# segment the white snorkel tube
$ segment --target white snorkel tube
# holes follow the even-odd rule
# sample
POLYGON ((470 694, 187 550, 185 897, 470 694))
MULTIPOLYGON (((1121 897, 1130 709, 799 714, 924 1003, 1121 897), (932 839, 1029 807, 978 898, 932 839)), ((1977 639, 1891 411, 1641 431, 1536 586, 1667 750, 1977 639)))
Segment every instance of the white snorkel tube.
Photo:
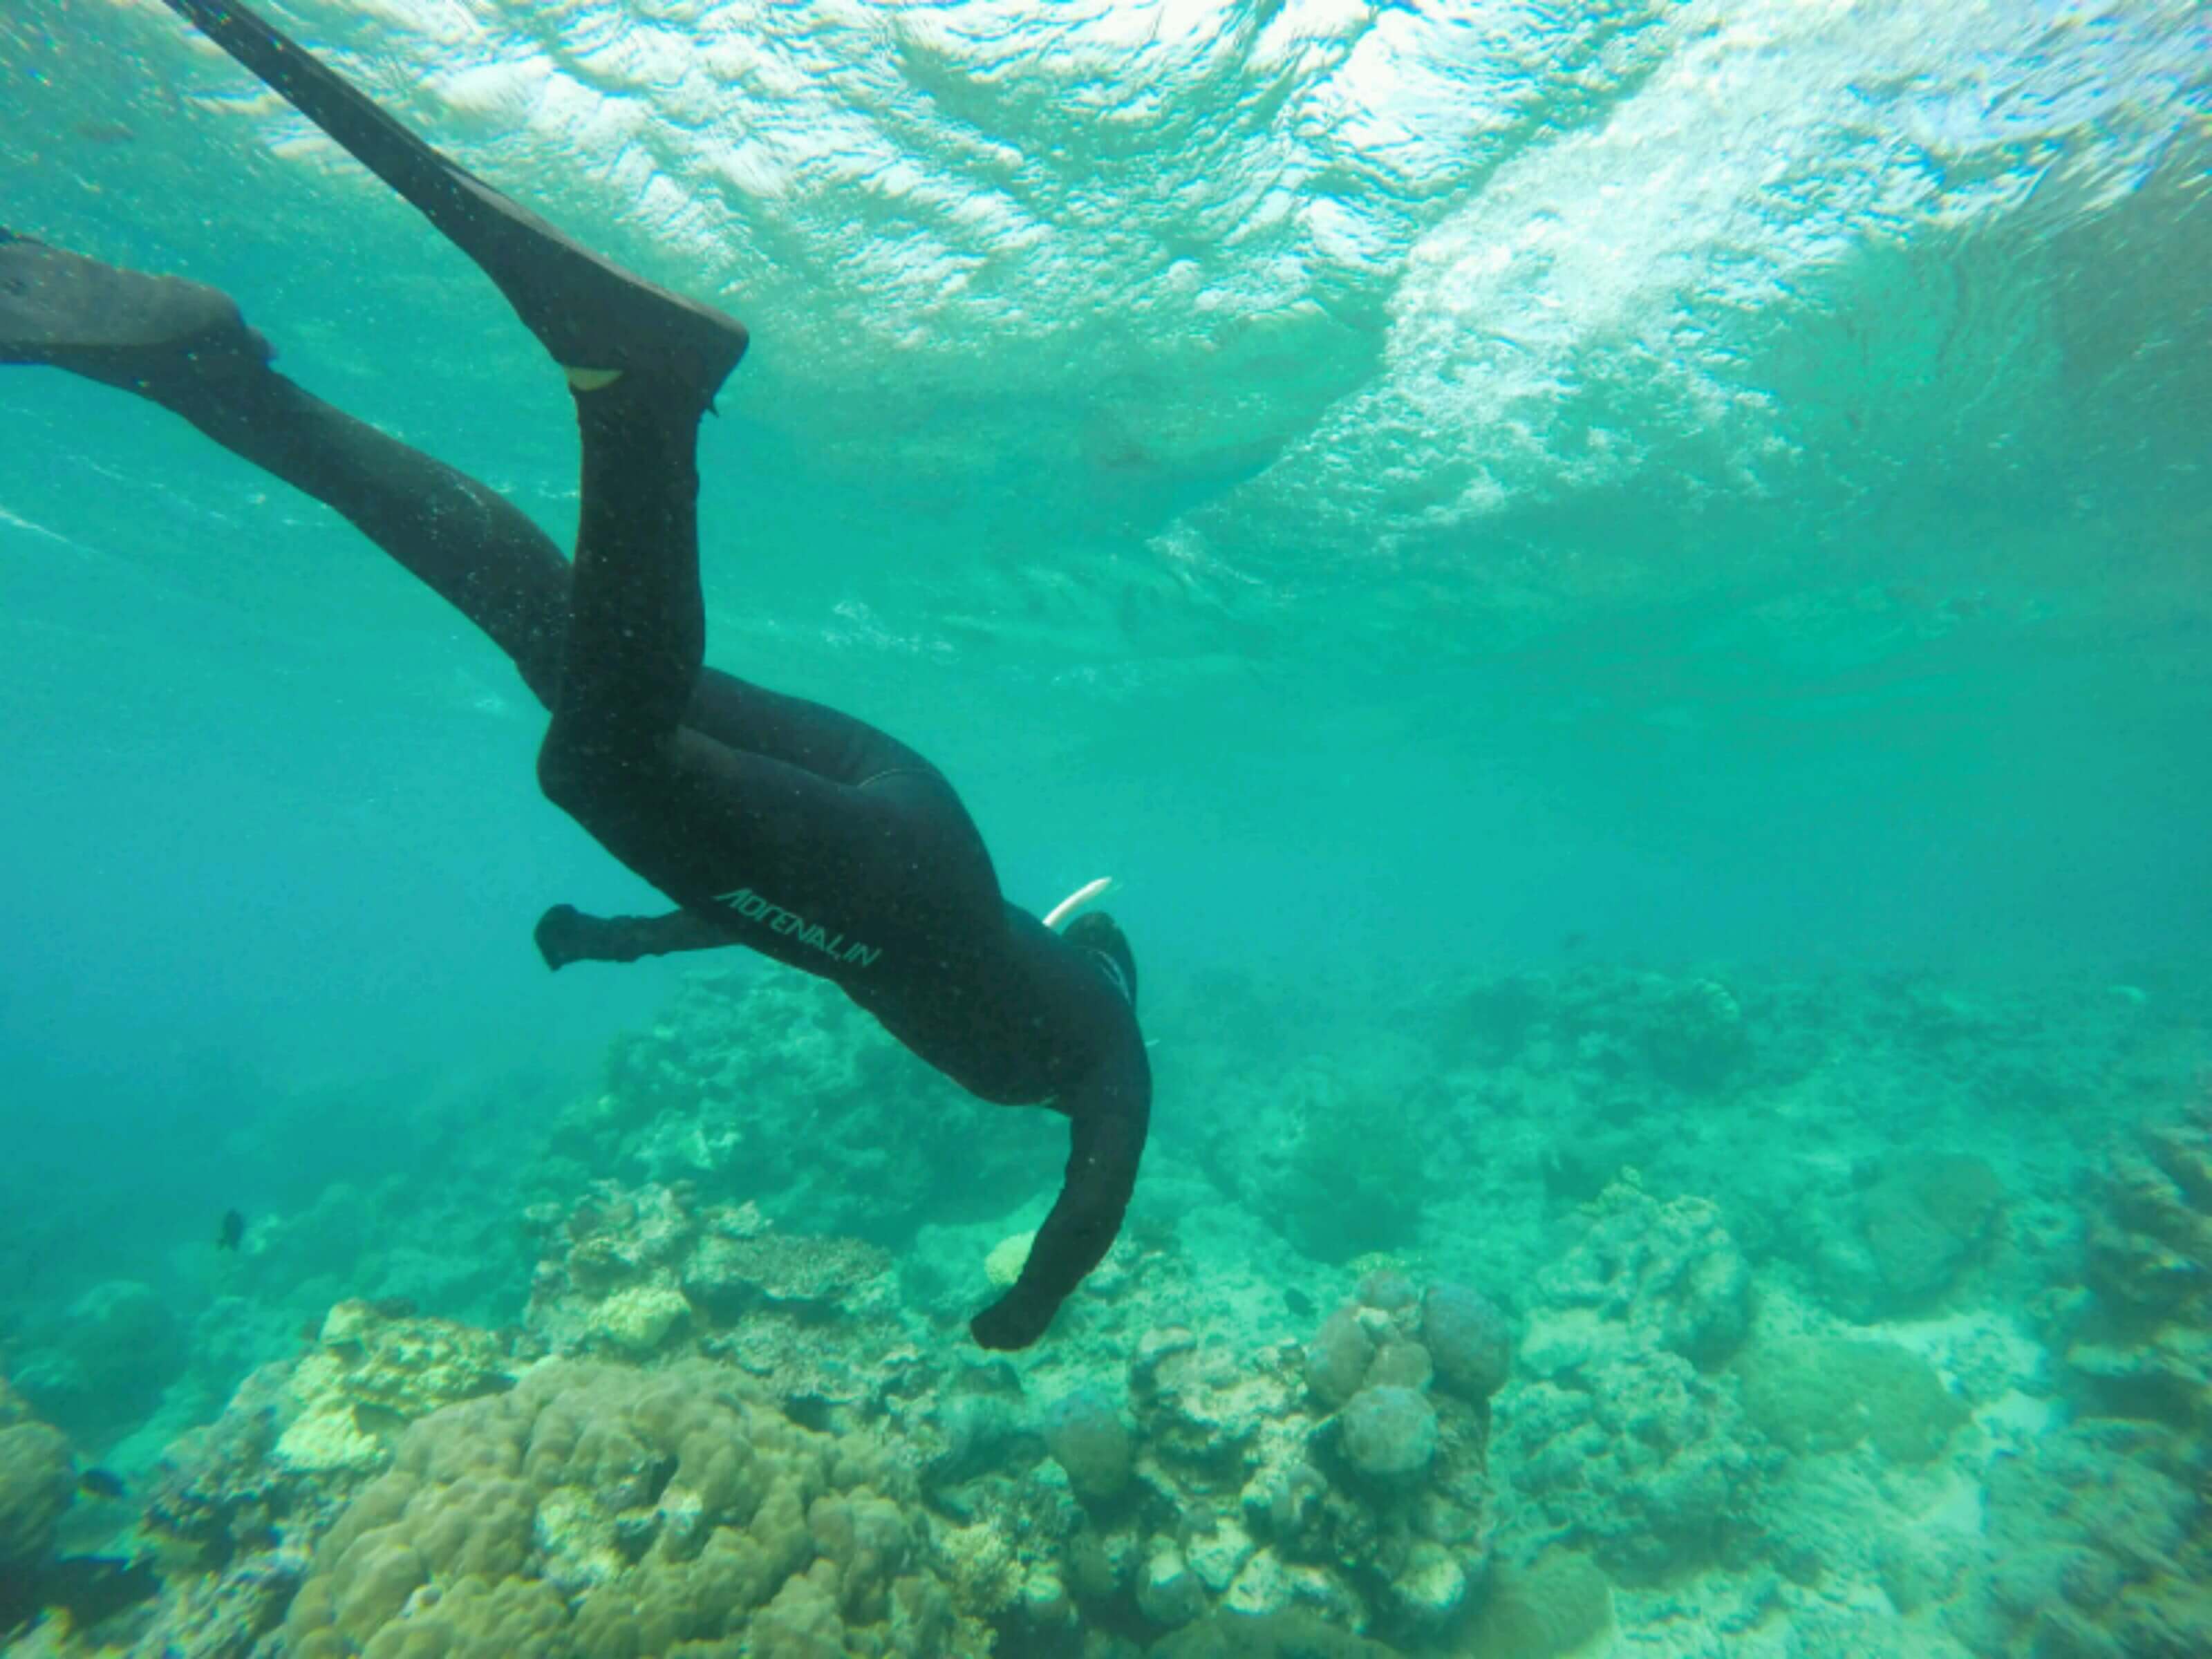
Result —
POLYGON ((1114 878, 1107 877, 1095 879, 1085 884, 1053 908, 1042 917, 1043 926, 1056 931, 1079 912, 1113 890, 1115 884, 1114 878))

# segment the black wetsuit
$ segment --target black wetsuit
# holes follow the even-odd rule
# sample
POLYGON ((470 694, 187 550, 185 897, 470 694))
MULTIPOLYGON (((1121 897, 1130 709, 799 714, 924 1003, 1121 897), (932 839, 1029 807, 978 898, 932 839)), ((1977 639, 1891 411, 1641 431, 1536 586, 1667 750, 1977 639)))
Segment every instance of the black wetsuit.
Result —
MULTIPOLYGON (((1008 1349, 1031 1343, 1115 1237, 1146 1141, 1152 1083, 1124 974, 1003 900, 984 844, 948 781, 919 754, 857 719, 706 669, 696 520, 697 421, 744 342, 736 324, 616 271, 449 164, 245 9, 210 0, 168 0, 423 210, 493 277, 539 337, 572 369, 612 362, 623 374, 572 375, 582 441, 581 515, 573 565, 527 517, 489 488, 326 404, 268 367, 266 349, 231 308, 181 346, 27 345, 24 323, 3 355, 67 367, 132 390, 175 411, 224 447, 330 506, 464 613, 505 651, 552 716, 538 767, 544 792, 614 854, 680 907, 660 918, 594 918, 557 906, 538 923, 538 941, 551 966, 738 944, 836 983, 908 1048, 978 1096, 1000 1104, 1048 1104, 1070 1117, 1073 1145, 1063 1187, 1016 1285, 970 1325, 983 1346, 1008 1349), (699 341, 721 352, 719 366, 690 373, 699 341)), ((44 252, 10 276, 20 310, 39 284, 116 285, 118 310, 215 295, 44 252)))

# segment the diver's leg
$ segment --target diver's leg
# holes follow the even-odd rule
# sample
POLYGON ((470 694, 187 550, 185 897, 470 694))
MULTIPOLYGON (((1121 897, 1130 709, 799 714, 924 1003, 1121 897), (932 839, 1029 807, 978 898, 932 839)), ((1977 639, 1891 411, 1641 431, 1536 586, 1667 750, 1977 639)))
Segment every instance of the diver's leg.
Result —
MULTIPOLYGON (((528 518, 484 485, 344 414, 265 367, 270 350, 222 292, 191 282, 114 267, 0 229, 0 362, 49 364, 147 397, 182 415, 219 443, 337 510, 491 636, 512 657, 538 699, 550 708, 557 687, 570 578, 567 560, 528 518)), ((852 785, 892 772, 929 769, 923 757, 874 727, 835 709, 708 669, 700 674, 683 721, 714 740, 852 785)))
MULTIPOLYGON (((774 909, 860 939, 883 937, 896 915, 908 933, 933 928, 978 939, 1002 923, 994 876, 982 843, 950 786, 917 756, 860 723, 768 694, 717 678, 711 698, 700 696, 704 627, 698 568, 695 447, 700 415, 683 396, 641 375, 625 375, 606 387, 575 392, 582 442, 581 504, 562 684, 538 761, 544 789, 616 856, 684 906, 711 912, 733 889, 750 889, 774 909), (734 709, 739 743, 718 742, 691 721, 702 707, 708 714, 734 709)), ((827 971, 753 919, 732 936, 782 958, 827 971)))
POLYGON ((477 626, 508 655, 534 696, 549 709, 557 691, 568 601, 569 566, 555 543, 524 514, 489 486, 344 413, 265 367, 255 372, 149 388, 147 395, 183 416, 216 442, 333 508, 477 626))
POLYGON ((180 415, 221 445, 337 510, 402 565, 462 611, 510 656, 538 698, 550 708, 557 686, 568 603, 568 565, 556 547, 526 516, 486 486, 325 404, 268 367, 269 348, 223 294, 198 284, 119 269, 0 230, 0 362, 50 364, 141 395, 180 415))
POLYGON ((488 275, 558 363, 587 380, 612 371, 640 372, 687 389, 700 407, 706 406, 744 351, 746 334, 737 320, 632 275, 582 248, 547 222, 453 163, 298 46, 235 0, 167 0, 168 3, 288 100, 422 212, 488 275))

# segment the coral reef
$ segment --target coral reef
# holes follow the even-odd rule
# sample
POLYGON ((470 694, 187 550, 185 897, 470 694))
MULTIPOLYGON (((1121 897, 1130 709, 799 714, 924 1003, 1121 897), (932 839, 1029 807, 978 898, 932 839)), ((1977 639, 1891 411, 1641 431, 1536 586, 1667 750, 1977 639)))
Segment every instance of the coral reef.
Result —
POLYGON ((1510 1370, 1511 1338, 1503 1313, 1490 1300, 1466 1285, 1444 1281, 1430 1284, 1424 1293, 1420 1338, 1436 1370, 1439 1385, 1474 1401, 1487 1400, 1504 1385, 1510 1370))
POLYGON ((112 1280, 95 1285, 78 1297, 42 1338, 25 1346, 12 1364, 15 1386, 43 1417, 87 1444, 101 1445, 153 1412, 167 1384, 183 1370, 186 1358, 185 1330, 168 1301, 150 1285, 133 1280, 112 1280))
POLYGON ((1771 1454, 1761 1452, 1731 1392, 1675 1354, 1645 1346, 1597 1355, 1547 1373, 1531 1360, 1532 1378, 1502 1403, 1499 1458, 1514 1487, 1567 1543, 1588 1552, 1623 1582, 1649 1583, 1704 1565, 1741 1563, 1757 1552, 1761 1528, 1759 1504, 1761 1485, 1776 1466, 1771 1454))
POLYGON ((1524 1566, 1502 1562, 1493 1571, 1487 1595, 1473 1626, 1469 1650, 1483 1659, 1551 1659, 1588 1648, 1611 1624, 1612 1589, 1604 1575, 1586 1556, 1553 1548, 1524 1566))
POLYGON ((289 1376, 290 1420, 273 1448, 277 1462, 301 1472, 373 1471, 386 1462, 392 1435, 410 1420, 447 1403, 504 1389, 514 1382, 514 1358, 495 1337, 453 1322, 425 1318, 352 1299, 334 1305, 321 1325, 316 1346, 289 1376))
POLYGON ((1724 1225, 1717 1206, 1701 1198, 1680 1197, 1662 1202, 1643 1189, 1632 1171, 1607 1188, 1584 1212, 1585 1233, 1576 1247, 1540 1276, 1538 1292, 1551 1315, 1544 1338, 1547 1344, 1656 1346, 1710 1370, 1729 1358, 1750 1327, 1752 1285, 1750 1267, 1724 1225))
MULTIPOLYGON (((134 1509, 168 1577, 161 1601, 93 1636, 52 1618, 26 1639, 40 1656, 302 1659, 447 1654, 852 1659, 995 1651, 1000 1659, 1185 1659, 1209 1654, 1544 1659, 1620 1651, 1832 1659, 2118 1659, 2212 1651, 2205 1446, 2212 1115, 2196 1108, 2134 1127, 2078 1191, 2079 1149, 2172 1099, 2172 1055, 2126 1060, 2134 1002, 2071 1006, 2022 996, 1583 968, 1385 997, 1388 1030, 1243 1002, 1161 1017, 1178 1070, 1129 1227, 1046 1344, 1011 1358, 975 1352, 957 1323, 1020 1261, 1066 1147, 1048 1115, 939 1111, 834 994, 781 976, 697 981, 660 1026, 623 1045, 599 1092, 561 1118, 549 1150, 402 1244, 378 1237, 384 1188, 331 1189, 294 1215, 256 1217, 245 1252, 214 1261, 198 1307, 164 1289, 196 1351, 161 1419, 182 1422, 220 1382, 229 1407, 161 1459, 104 1449, 135 1498, 70 1504, 47 1438, 16 1439, 31 1407, 0 1392, 0 1549, 112 1548, 134 1509), (344 1291, 406 1282, 467 1289, 522 1323, 495 1332, 344 1291)), ((59 1377, 70 1334, 52 1311, 9 1325, 9 1352, 59 1377)), ((119 1330, 150 1304, 111 1288, 93 1323, 119 1330)))
POLYGON ((546 1363, 507 1393, 441 1408, 409 1427, 392 1468, 366 1487, 321 1540, 283 1624, 287 1651, 297 1659, 379 1659, 429 1651, 646 1659, 653 1655, 805 1659, 852 1654, 922 1659, 988 1652, 988 1635, 957 1610, 898 1465, 868 1436, 817 1434, 792 1423, 746 1389, 729 1368, 690 1360, 650 1376, 584 1361, 546 1363))
POLYGON ((49 1425, 27 1420, 0 1428, 0 1573, 20 1573, 43 1561, 53 1551, 62 1516, 73 1498, 76 1480, 68 1438, 49 1425))
MULTIPOLYGON (((1164 1653, 1438 1651, 1481 1597, 1493 1523, 1485 1457, 1489 1407, 1478 1391, 1442 1389, 1421 1341, 1425 1296, 1408 1274, 1380 1268, 1308 1339, 1249 1346, 1230 1328, 1133 1323, 1097 1357, 1125 1352, 1125 1390, 1106 1391, 1089 1364, 1050 1355, 1051 1369, 1091 1379, 1032 1407, 1019 1372, 997 1361, 946 1376, 939 1397, 892 1416, 944 1449, 928 1462, 925 1486, 934 1506, 969 1522, 957 1534, 956 1596, 992 1621, 1015 1653, 1091 1652, 1106 1631, 1162 1639, 1164 1653)), ((1503 1322, 1472 1291, 1453 1288, 1460 1311, 1474 1311, 1486 1364, 1504 1363, 1490 1347, 1503 1322)), ((1188 1305, 1170 1272, 1113 1311, 1137 1315, 1153 1297, 1188 1305)))
POLYGON ((1303 1056, 1286 1066, 1257 1068, 1225 1077, 1199 1129, 1200 1162, 1224 1188, 1279 1229, 1297 1249, 1317 1261, 1341 1264, 1364 1252, 1387 1251, 1413 1242, 1425 1201, 1438 1184, 1434 1146, 1421 1127, 1443 1106, 1432 1071, 1408 1045, 1382 1042, 1348 1056, 1303 1056))
POLYGON ((2083 1274, 2089 1299, 2072 1311, 2065 1352, 2070 1373, 2094 1411, 2157 1419, 2183 1428, 2212 1434, 2212 1082, 2206 1082, 2180 1115, 2147 1121, 2091 1176, 2083 1274))
POLYGON ((1972 1154, 1917 1151, 1883 1158, 1833 1224, 1820 1231, 1815 1262, 1815 1281, 1829 1306, 1861 1321, 1923 1315, 1957 1297, 1989 1261, 2001 1235, 2006 1192, 1987 1161, 1972 1154))
POLYGON ((544 1253, 535 1273, 526 1322, 532 1337, 558 1354, 613 1356, 641 1362, 701 1352, 733 1360, 794 1409, 860 1406, 897 1387, 915 1358, 887 1251, 864 1241, 797 1234, 775 1228, 755 1205, 703 1206, 690 1183, 632 1188, 602 1181, 578 1204, 533 1206, 529 1218, 544 1253))
POLYGON ((1066 1130, 1044 1113, 1008 1113, 968 1095, 909 1055, 830 984, 792 970, 758 964, 691 975, 671 1007, 650 1029, 618 1040, 609 1053, 604 1091, 561 1114, 534 1181, 543 1191, 567 1195, 598 1176, 662 1186, 692 1182, 714 1203, 757 1202, 771 1220, 895 1247, 908 1243, 922 1220, 952 1217, 967 1194, 977 1219, 1055 1184, 1066 1152, 1066 1130))
POLYGON ((1589 969, 1557 976, 1513 975, 1481 981, 1460 992, 1449 1006, 1449 1024, 1438 1036, 1444 1054, 1495 1066, 1528 1062, 1543 1068, 1563 1061, 1602 1093, 1606 1085, 1649 1079, 1674 1091, 1713 1091, 1736 1078, 1754 1059, 1749 1024, 1736 991, 1717 980, 1589 969))
POLYGON ((280 1548, 283 1528, 311 1485, 307 1474, 276 1463, 273 1455, 286 1417, 296 1409, 290 1390, 291 1365, 278 1361, 249 1374, 216 1421, 189 1431, 164 1450, 146 1496, 143 1523, 173 1566, 184 1572, 222 1569, 238 1556, 280 1548))
POLYGON ((1501 1399, 1499 1462, 1513 1485, 1560 1540, 1588 1552, 1620 1580, 1649 1583, 1703 1565, 1742 1559, 1754 1552, 1759 1534, 1759 1495, 1775 1461, 1745 1421, 1729 1378, 1700 1370, 1732 1352, 1749 1327, 1749 1270, 1710 1202, 1688 1197, 1662 1202, 1630 1182, 1618 1182, 1585 1209, 1583 1237, 1541 1279, 1520 1356, 1526 1380, 1501 1399))
POLYGON ((1390 1659, 1393 1649, 1333 1626, 1305 1612, 1288 1611, 1259 1615, 1218 1612, 1175 1633, 1152 1647, 1152 1659, 1390 1659))
POLYGON ((1042 1436, 1048 1451, 1066 1476, 1071 1490, 1085 1501, 1110 1503, 1127 1487, 1132 1470, 1133 1450, 1130 1432, 1113 1404, 1094 1390, 1079 1389, 1065 1395, 1047 1412, 1042 1436))
POLYGON ((2071 1429, 2043 1440, 2026 1456, 1997 1463, 1989 1471, 1986 1535, 1969 1547, 1931 1553, 1925 1540, 1899 1538, 1885 1556, 1885 1584, 1903 1609, 1937 1605, 1946 1627, 1978 1659, 2008 1659, 2020 1654, 2097 1656, 2101 1659, 2212 1652, 2212 1533, 2207 1532, 2200 1487, 2206 1473, 2204 1449, 2157 1427, 2106 1421, 2071 1429))

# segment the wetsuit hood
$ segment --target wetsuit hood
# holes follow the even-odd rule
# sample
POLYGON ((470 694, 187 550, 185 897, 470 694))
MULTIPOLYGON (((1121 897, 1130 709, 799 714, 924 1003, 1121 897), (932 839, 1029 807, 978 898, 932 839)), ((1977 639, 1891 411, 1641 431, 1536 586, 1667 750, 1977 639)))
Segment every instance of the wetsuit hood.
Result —
POLYGON ((1096 957, 1109 980, 1117 986, 1133 1009, 1137 999, 1138 976, 1133 954, 1125 935, 1110 917, 1103 912, 1093 911, 1082 915, 1066 925, 1061 934, 1068 942, 1096 957))

